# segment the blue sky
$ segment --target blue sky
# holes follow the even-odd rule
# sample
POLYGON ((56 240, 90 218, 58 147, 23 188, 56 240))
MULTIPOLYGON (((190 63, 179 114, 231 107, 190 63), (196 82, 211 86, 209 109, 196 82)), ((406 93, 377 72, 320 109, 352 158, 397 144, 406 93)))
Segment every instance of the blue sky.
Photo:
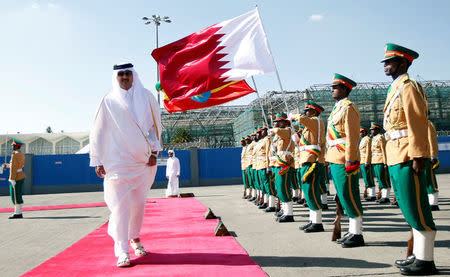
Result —
MULTIPOLYGON (((284 88, 288 90, 302 90, 313 84, 330 82, 334 72, 339 72, 357 81, 388 81, 379 62, 383 55, 385 42, 394 42, 415 50, 421 54, 410 69, 412 76, 427 80, 437 80, 450 79, 450 19, 449 15, 450 1, 443 0, 425 1, 389 1, 385 0, 369 1, 330 0, 314 1, 294 1, 272 0, 251 1, 239 0, 217 1, 143 1, 81 0, 77 1, 49 0, 20 0, 16 1, 1 1, 0 18, 2 23, 0 92, 2 107, 0 133, 27 133, 42 132, 50 125, 56 133, 62 130, 66 132, 89 131, 96 108, 103 95, 111 89, 111 65, 124 60, 132 60, 145 86, 153 91, 156 78, 155 63, 150 54, 155 47, 155 34, 154 25, 144 25, 141 17, 154 14, 169 15, 174 22, 161 25, 159 35, 161 46, 218 22, 235 17, 248 11, 258 4, 265 28, 284 88)), ((279 89, 275 73, 255 77, 260 93, 279 89)), ((234 104, 246 104, 255 99, 253 94, 232 102, 234 104)))

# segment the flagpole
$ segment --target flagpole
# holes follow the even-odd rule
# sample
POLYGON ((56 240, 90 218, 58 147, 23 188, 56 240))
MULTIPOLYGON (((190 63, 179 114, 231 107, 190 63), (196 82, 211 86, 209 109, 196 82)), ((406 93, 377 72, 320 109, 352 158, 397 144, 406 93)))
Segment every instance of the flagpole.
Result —
POLYGON ((269 126, 267 118, 265 113, 264 110, 262 103, 262 99, 259 94, 256 84, 254 77, 252 76, 251 78, 253 82, 257 95, 260 105, 264 119, 265 122, 267 126, 269 126))
MULTIPOLYGON (((275 69, 276 74, 277 78, 283 98, 283 101, 286 109, 286 113, 290 112, 287 104, 285 92, 282 86, 281 80, 279 74, 277 66, 274 59, 270 45, 267 40, 267 45, 271 54, 271 55, 275 69)), ((262 28, 264 32, 265 35, 266 33, 262 19, 260 15, 259 10, 257 5, 255 5, 255 7, 257 11, 259 19, 260 19, 262 28)), ((266 37, 267 39, 267 34, 266 37)))

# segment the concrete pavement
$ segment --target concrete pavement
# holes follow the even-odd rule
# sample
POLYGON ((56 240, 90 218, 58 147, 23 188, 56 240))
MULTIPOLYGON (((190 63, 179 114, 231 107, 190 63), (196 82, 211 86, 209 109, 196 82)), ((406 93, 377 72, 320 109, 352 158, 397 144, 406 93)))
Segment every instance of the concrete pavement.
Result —
MULTIPOLYGON (((228 230, 234 232, 237 240, 253 259, 270 276, 398 276, 398 270, 393 265, 393 260, 405 257, 406 249, 406 241, 409 237, 409 229, 398 208, 387 205, 380 205, 363 201, 364 213, 364 236, 367 246, 353 249, 344 249, 331 241, 332 223, 334 216, 334 203, 329 196, 330 211, 324 212, 325 233, 305 234, 297 228, 308 221, 308 209, 294 204, 295 223, 275 223, 273 214, 265 214, 253 204, 242 199, 242 186, 213 186, 203 187, 181 188, 181 192, 193 192, 198 199, 213 210, 216 215, 221 217, 228 230)), ((60 252, 106 222, 109 214, 107 207, 26 212, 23 220, 8 220, 9 214, 4 213, 0 214, 0 276, 19 276, 60 252)), ((438 230, 436 238, 435 261, 441 275, 450 275, 450 175, 437 175, 440 189, 440 211, 433 213, 438 230)), ((27 206, 35 206, 103 202, 103 192, 33 195, 23 196, 27 206)), ((164 189, 150 190, 149 197, 164 197, 164 189)), ((0 207, 12 206, 9 197, 3 195, 0 199, 0 207)), ((347 230, 348 218, 343 216, 343 233, 347 230)), ((144 244, 151 252, 151 241, 144 244)), ((94 258, 96 249, 86 249, 92 252, 94 258)))

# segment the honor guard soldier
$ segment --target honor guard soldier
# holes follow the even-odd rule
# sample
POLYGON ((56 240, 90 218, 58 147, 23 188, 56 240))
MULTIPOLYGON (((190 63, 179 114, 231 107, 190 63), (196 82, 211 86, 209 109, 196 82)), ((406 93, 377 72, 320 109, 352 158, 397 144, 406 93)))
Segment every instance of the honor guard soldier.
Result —
POLYGON ((376 201, 375 190, 375 186, 373 178, 373 173, 371 165, 371 160, 372 156, 371 149, 371 138, 368 134, 369 129, 365 128, 360 128, 360 135, 361 141, 360 139, 359 145, 361 164, 361 175, 362 175, 367 193, 368 196, 364 195, 366 201, 376 201))
POLYGON ((254 133, 251 135, 254 135, 254 140, 255 144, 253 148, 252 155, 252 170, 254 185, 255 190, 256 188, 256 198, 254 202, 255 205, 260 206, 261 204, 261 200, 263 197, 262 190, 259 178, 257 164, 257 155, 258 147, 260 140, 260 134, 259 130, 261 130, 259 126, 257 128, 256 126, 254 133))
POLYGON ((268 127, 267 132, 267 136, 269 143, 269 144, 268 148, 266 152, 268 161, 268 167, 266 171, 267 173, 270 177, 270 184, 269 182, 270 188, 269 203, 267 209, 266 207, 265 212, 276 212, 276 208, 275 205, 277 197, 277 193, 275 185, 275 175, 273 174, 275 166, 276 166, 276 147, 272 142, 272 137, 269 133, 269 130, 272 129, 272 126, 266 126, 268 127))
POLYGON ((327 143, 326 161, 329 162, 333 179, 338 197, 342 205, 343 209, 349 218, 349 232, 342 238, 337 240, 344 248, 364 246, 364 239, 362 233, 362 220, 363 212, 360 198, 359 187, 359 177, 360 157, 358 145, 359 139, 360 114, 358 108, 348 98, 352 88, 356 86, 355 82, 344 76, 336 73, 333 80, 332 89, 332 96, 336 101, 332 111, 328 119, 327 133, 326 137, 327 143))
POLYGON ((246 171, 246 148, 247 150, 246 138, 242 136, 241 141, 242 150, 241 153, 241 164, 242 176, 244 187, 244 194, 242 198, 245 199, 247 199, 248 198, 250 189, 249 188, 247 176, 246 171))
MULTIPOLYGON (((302 178, 302 189, 306 199, 310 212, 310 220, 308 224, 300 227, 300 229, 307 233, 312 232, 320 232, 324 231, 322 220, 322 207, 320 183, 323 173, 323 161, 322 149, 325 143, 325 129, 323 121, 319 116, 323 109, 320 105, 308 100, 305 107, 305 115, 296 114, 290 116, 292 120, 298 121, 305 127, 300 138, 300 159, 302 178)), ((323 192, 326 198, 326 187, 323 192)))
POLYGON ((430 146, 430 157, 431 155, 430 163, 427 163, 426 171, 427 179, 428 179, 427 190, 429 201, 432 211, 439 211, 438 200, 438 187, 435 174, 435 170, 439 167, 438 151, 437 132, 432 122, 428 119, 428 139, 430 146))
POLYGON ((24 143, 17 139, 13 139, 12 143, 13 151, 9 164, 6 163, 2 165, 5 168, 10 168, 9 185, 11 200, 15 207, 14 214, 8 218, 13 219, 23 218, 22 211, 23 200, 22 197, 23 186, 26 176, 23 170, 25 163, 25 157, 20 149, 23 144, 24 143))
POLYGON ((380 132, 382 128, 381 126, 374 122, 371 122, 371 126, 370 130, 372 135, 371 150, 372 155, 371 160, 372 168, 374 175, 377 179, 380 192, 381 190, 381 197, 377 202, 381 204, 390 202, 389 198, 390 196, 390 184, 386 162, 386 151, 385 149, 386 145, 386 141, 384 137, 380 132))
POLYGON ((291 127, 288 127, 289 123, 286 113, 278 113, 274 121, 277 122, 277 127, 270 129, 270 135, 274 135, 272 143, 275 147, 274 155, 276 158, 276 164, 273 169, 273 173, 275 176, 275 185, 279 199, 282 203, 282 215, 276 219, 279 223, 286 222, 294 222, 293 213, 293 206, 291 190, 294 176, 294 160, 293 156, 294 148, 294 143, 292 140, 292 132, 291 127))
POLYGON ((301 190, 302 190, 301 185, 301 174, 300 153, 300 146, 299 144, 302 133, 304 129, 304 126, 300 124, 297 130, 295 130, 294 139, 295 144, 294 153, 294 178, 297 185, 299 189, 299 193, 297 201, 298 204, 305 204, 306 202, 304 195, 301 190))
POLYGON ((407 275, 431 275, 437 272, 434 262, 434 244, 436 233, 436 229, 427 195, 427 180, 424 170, 430 158, 430 146, 428 140, 423 138, 423 135, 428 133, 427 104, 426 96, 421 86, 414 80, 410 78, 407 72, 413 60, 420 56, 416 52, 401 46, 388 43, 385 48, 384 67, 385 74, 392 77, 393 81, 389 87, 384 109, 384 127, 387 141, 386 149, 389 172, 399 206, 407 222, 412 228, 414 246, 412 251, 413 255, 404 260, 398 260, 394 263, 399 267, 402 274, 407 275))
POLYGON ((247 148, 246 151, 246 169, 248 184, 250 188, 250 191, 248 195, 248 201, 254 201, 256 198, 256 191, 254 188, 254 182, 252 172, 252 154, 254 145, 255 145, 251 135, 250 135, 246 137, 247 148))
POLYGON ((259 209, 264 209, 268 208, 270 192, 271 188, 270 187, 270 183, 271 179, 267 169, 269 165, 269 161, 268 157, 267 152, 270 148, 270 142, 267 134, 268 126, 258 127, 259 143, 255 146, 256 152, 256 164, 255 168, 257 172, 262 195, 259 207, 259 209))

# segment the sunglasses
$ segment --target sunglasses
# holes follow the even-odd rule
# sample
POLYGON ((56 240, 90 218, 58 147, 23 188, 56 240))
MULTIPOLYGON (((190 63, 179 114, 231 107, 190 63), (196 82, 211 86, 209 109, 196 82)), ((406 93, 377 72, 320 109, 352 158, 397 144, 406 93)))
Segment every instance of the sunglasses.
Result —
POLYGON ((132 71, 128 70, 124 70, 126 71, 120 71, 118 72, 118 76, 122 76, 121 77, 125 75, 126 76, 130 76, 132 75, 132 71))

